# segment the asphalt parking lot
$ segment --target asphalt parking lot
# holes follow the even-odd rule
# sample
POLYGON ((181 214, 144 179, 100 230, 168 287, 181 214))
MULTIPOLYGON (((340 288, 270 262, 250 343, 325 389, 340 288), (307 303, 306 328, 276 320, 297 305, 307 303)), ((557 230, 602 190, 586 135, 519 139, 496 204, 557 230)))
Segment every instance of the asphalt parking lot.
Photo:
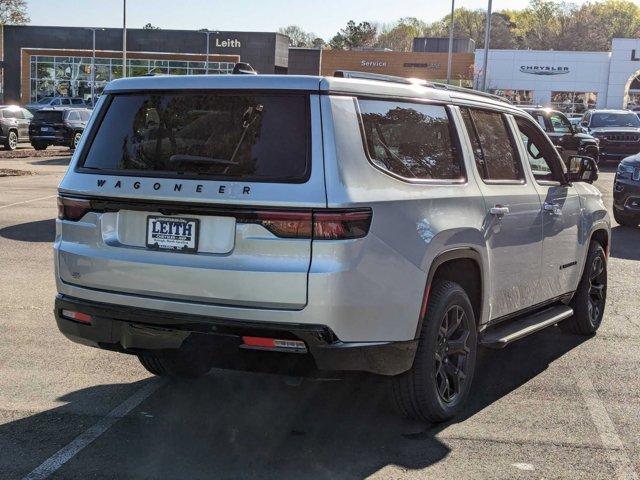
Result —
MULTIPOLYGON (((150 377, 135 358, 74 345, 58 333, 52 313, 55 290, 52 259, 56 187, 66 167, 69 157, 0 159, 0 168, 30 171, 34 175, 0 178, 0 479, 46 478, 193 479, 284 478, 458 478, 555 478, 634 479, 640 475, 640 233, 614 224, 609 274, 608 304, 601 330, 594 338, 579 338, 551 328, 500 351, 482 351, 473 398, 464 416, 449 424, 429 426, 400 419, 391 408, 384 379, 364 375, 340 381, 307 380, 298 385, 279 376, 214 371, 201 381, 172 383, 150 377)), ((597 183, 610 207, 613 172, 607 171, 597 183)))

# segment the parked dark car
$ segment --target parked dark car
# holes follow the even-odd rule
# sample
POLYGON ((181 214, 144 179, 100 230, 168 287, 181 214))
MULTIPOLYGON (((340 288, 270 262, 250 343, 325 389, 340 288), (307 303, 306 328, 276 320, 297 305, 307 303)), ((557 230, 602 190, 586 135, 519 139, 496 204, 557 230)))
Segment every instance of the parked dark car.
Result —
POLYGON ((33 115, 27 110, 18 106, 0 106, 0 141, 6 150, 15 150, 19 142, 24 141, 29 141, 29 126, 33 115))
POLYGON ((640 119, 634 112, 627 110, 590 110, 585 115, 580 124, 583 131, 589 133, 600 140, 600 160, 605 161, 609 160, 618 161, 626 157, 634 155, 640 152, 640 119))
POLYGON ((74 107, 81 108, 85 106, 85 99, 78 97, 71 97, 58 96, 54 97, 46 97, 34 103, 28 104, 24 107, 33 113, 36 111, 46 108, 55 107, 74 107))
POLYGON ((50 108, 40 110, 35 113, 29 128, 29 135, 32 146, 37 150, 44 150, 50 145, 60 145, 75 149, 80 140, 83 131, 91 114, 91 110, 84 108, 79 109, 73 108, 60 108, 54 109, 50 108))
POLYGON ((617 223, 624 226, 634 227, 640 225, 640 154, 623 159, 619 164, 615 178, 613 192, 614 201, 613 208, 614 217, 617 223))
POLYGON ((545 131, 561 154, 566 163, 570 156, 579 155, 589 156, 597 162, 599 161, 599 141, 591 135, 582 131, 579 127, 574 126, 566 116, 565 114, 559 111, 541 107, 521 107, 530 114, 545 131))

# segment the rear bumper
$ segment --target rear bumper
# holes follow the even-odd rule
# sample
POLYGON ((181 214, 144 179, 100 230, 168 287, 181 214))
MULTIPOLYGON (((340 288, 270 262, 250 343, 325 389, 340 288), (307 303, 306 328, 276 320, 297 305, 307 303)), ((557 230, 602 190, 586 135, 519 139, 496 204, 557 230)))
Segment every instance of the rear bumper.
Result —
POLYGON ((43 143, 61 145, 65 144, 69 141, 65 137, 52 135, 30 135, 30 142, 32 143, 36 142, 39 143, 43 143))
POLYGON ((286 360, 302 355, 297 353, 280 354, 276 352, 248 352, 240 349, 242 335, 301 340, 305 341, 308 351, 307 356, 317 369, 325 371, 362 371, 385 375, 397 375, 411 368, 417 347, 417 340, 398 342, 341 342, 328 326, 318 325, 242 321, 188 314, 183 314, 100 303, 57 295, 55 303, 55 315, 59 330, 70 340, 84 345, 132 354, 153 350, 157 351, 180 349, 187 343, 196 342, 220 352, 216 367, 246 369, 247 357, 259 355, 272 359, 284 356, 286 360), (62 317, 62 310, 78 311, 92 316, 91 326, 62 317))

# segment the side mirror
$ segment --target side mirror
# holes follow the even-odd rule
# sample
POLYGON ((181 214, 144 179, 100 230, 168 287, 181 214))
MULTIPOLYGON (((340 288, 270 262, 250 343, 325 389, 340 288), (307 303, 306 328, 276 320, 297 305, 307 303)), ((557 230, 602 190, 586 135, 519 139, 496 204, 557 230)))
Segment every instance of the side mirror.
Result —
POLYGON ((598 179, 598 168, 594 159, 586 156, 575 155, 568 158, 568 171, 566 175, 567 182, 583 182, 592 183, 598 179))

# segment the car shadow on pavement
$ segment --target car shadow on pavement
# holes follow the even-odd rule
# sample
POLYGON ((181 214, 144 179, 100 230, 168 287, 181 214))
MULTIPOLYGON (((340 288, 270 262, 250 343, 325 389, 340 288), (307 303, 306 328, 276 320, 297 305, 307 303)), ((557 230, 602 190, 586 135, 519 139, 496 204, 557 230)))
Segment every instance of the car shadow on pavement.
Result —
POLYGON ((72 156, 66 156, 64 157, 59 157, 51 158, 29 162, 32 165, 52 165, 56 166, 58 165, 62 166, 69 165, 72 156))
POLYGON ((640 239, 640 228, 635 228, 619 226, 616 226, 611 229, 611 246, 610 257, 629 260, 640 260, 640 250, 638 247, 638 242, 640 239))
MULTIPOLYGON (((168 382, 132 412, 122 419, 65 465, 51 478, 168 478, 172 479, 225 478, 322 478, 361 479, 393 465, 405 470, 419 470, 439 462, 449 455, 450 447, 437 436, 449 424, 429 425, 400 418, 390 406, 387 379, 368 375, 357 375, 341 381, 306 380, 298 386, 290 386, 280 376, 213 370, 207 377, 193 382, 168 382)), ((585 338, 562 334, 557 328, 550 328, 501 351, 483 351, 480 356, 472 398, 468 408, 455 422, 465 421, 547 369, 548 365, 583 342, 585 338)), ((35 447, 51 441, 52 434, 48 419, 54 419, 99 401, 127 386, 120 384, 98 386, 70 393, 61 398, 68 405, 0 426, 0 446, 8 436, 19 440, 13 444, 32 452, 35 447)), ((45 447, 39 463, 61 446, 45 447)), ((89 418, 77 433, 91 426, 99 418, 89 418)), ((146 380, 127 387, 137 389, 150 380, 146 380)), ((393 478, 401 474, 397 471, 382 474, 393 478)), ((14 447, 14 456, 24 455, 14 447)))
POLYGON ((0 237, 23 242, 42 243, 52 243, 55 238, 55 219, 48 219, 14 225, 13 225, 0 229, 0 237))

